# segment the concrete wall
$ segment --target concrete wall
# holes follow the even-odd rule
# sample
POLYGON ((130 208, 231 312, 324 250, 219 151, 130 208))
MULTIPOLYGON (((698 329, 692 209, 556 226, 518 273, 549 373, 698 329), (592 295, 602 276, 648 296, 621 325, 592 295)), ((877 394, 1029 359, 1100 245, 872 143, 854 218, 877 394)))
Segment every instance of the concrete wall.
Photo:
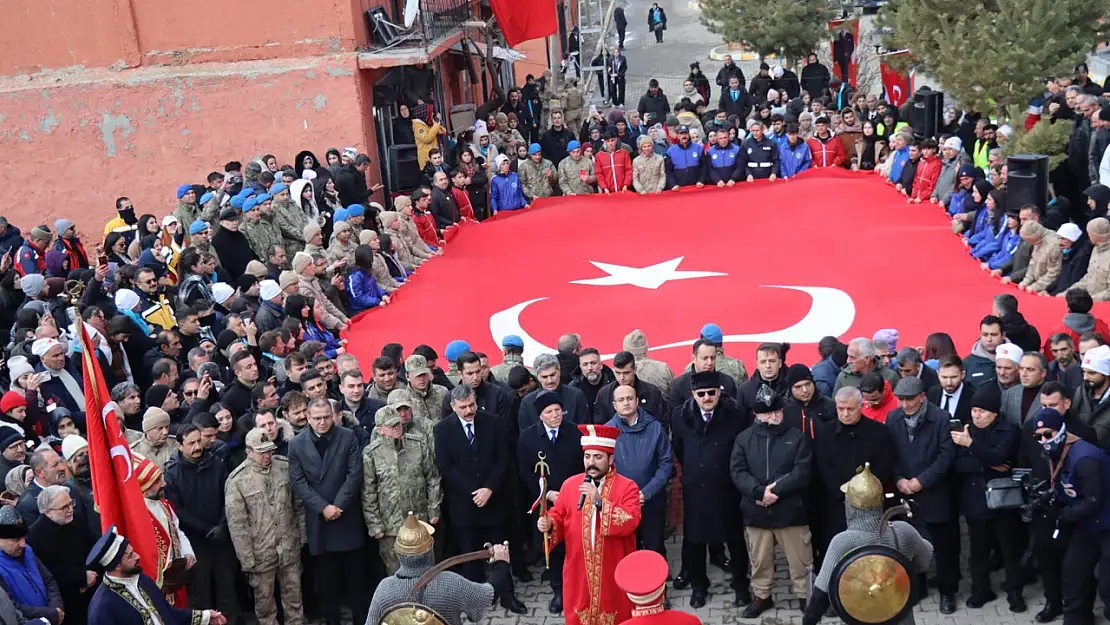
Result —
POLYGON ((354 145, 372 155, 376 153, 369 115, 373 72, 356 70, 354 54, 323 57, 129 70, 123 74, 102 70, 46 80, 26 78, 0 80, 0 141, 9 180, 19 182, 0 213, 25 230, 63 215, 74 220, 90 239, 100 239, 104 222, 114 216, 114 199, 121 194, 133 198, 138 213, 168 214, 176 205, 174 190, 181 183, 203 183, 208 172, 221 169, 227 160, 247 161, 265 152, 274 153, 282 164, 291 163, 298 150, 311 149, 322 159, 326 148, 354 145))

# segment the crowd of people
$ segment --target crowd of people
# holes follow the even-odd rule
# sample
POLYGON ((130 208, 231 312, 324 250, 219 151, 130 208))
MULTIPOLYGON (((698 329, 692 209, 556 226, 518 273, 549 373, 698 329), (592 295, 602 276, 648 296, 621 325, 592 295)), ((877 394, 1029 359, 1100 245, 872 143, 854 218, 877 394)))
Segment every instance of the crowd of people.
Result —
MULTIPOLYGON (((583 426, 612 428, 612 465, 639 500, 635 544, 665 556, 669 514, 681 510, 681 563, 672 585, 692 589, 691 608, 708 602, 707 562, 730 572, 735 604, 750 619, 772 607, 776 543, 786 554, 794 594, 806 601, 806 577, 847 523, 841 487, 866 465, 895 500, 906 499, 933 551, 940 612, 954 613, 960 580, 960 518, 967 524, 971 549, 969 608, 995 600, 990 572, 1002 567, 1009 610, 1026 611, 1023 588, 1040 576, 1047 604, 1034 620, 1090 624, 1096 592, 1110 605, 1110 583, 1094 569, 1110 564, 1110 345, 1110 328, 1092 314, 1094 302, 1110 300, 1110 188, 1093 183, 1110 135, 1110 111, 1084 75, 1050 80, 1044 112, 1075 130, 1051 205, 1008 203, 1003 152, 1008 130, 975 111, 948 111, 938 136, 922 137, 899 110, 840 81, 811 56, 800 75, 764 64, 749 83, 729 57, 719 72, 717 108, 711 109, 710 83, 695 62, 686 91, 673 106, 653 80, 635 110, 583 111, 584 98, 571 79, 543 106, 548 80, 510 93, 504 108, 428 150, 424 185, 384 206, 370 199, 381 189, 366 182, 370 159, 353 148, 300 152, 288 166, 271 154, 178 186, 172 212, 139 215, 132 200, 120 196, 102 238, 82 236, 70 218, 21 229, 0 217, 0 344, 5 345, 0 423, 0 590, 0 619, 9 601, 24 620, 83 622, 103 570, 85 564, 101 531, 89 470, 87 408, 76 321, 82 320, 125 429, 159 549, 159 587, 169 605, 219 609, 203 618, 236 620, 252 609, 261 625, 318 618, 339 625, 342 605, 362 624, 378 580, 407 566, 397 537, 409 514, 435 528, 435 554, 466 553, 508 541, 512 578, 526 581, 545 556, 541 531, 559 527, 528 502, 557 504, 561 485, 583 467, 583 426), (788 360, 789 345, 766 343, 755 348, 753 369, 724 353, 722 328, 707 323, 681 372, 647 357, 647 337, 633 330, 609 365, 572 332, 560 338, 557 351, 524 363, 521 337, 505 337, 500 355, 480 353, 461 338, 445 346, 387 344, 370 363, 349 354, 343 334, 356 314, 386 305, 419 266, 448 248, 456 226, 558 194, 639 193, 782 179, 822 166, 876 172, 914 203, 939 205, 984 269, 1032 293, 1058 296, 1067 310, 1059 327, 1037 329, 1024 320, 1013 295, 999 295, 980 325, 980 338, 965 354, 941 331, 919 348, 902 346, 894 328, 846 343, 827 336, 813 365, 788 360), (988 493, 1025 472, 1023 506, 998 504, 988 493)), ((551 613, 563 612, 564 561, 582 565, 559 544, 550 554, 551 613)), ((524 614, 510 581, 498 585, 497 601, 509 611, 524 614)), ((471 581, 486 579, 486 566, 473 561, 458 568, 471 581)))

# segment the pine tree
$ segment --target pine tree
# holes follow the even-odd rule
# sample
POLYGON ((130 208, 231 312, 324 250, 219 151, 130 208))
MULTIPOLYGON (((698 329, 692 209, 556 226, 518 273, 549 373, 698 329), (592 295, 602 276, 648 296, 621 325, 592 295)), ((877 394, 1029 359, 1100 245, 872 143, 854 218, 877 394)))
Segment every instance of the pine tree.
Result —
POLYGON ((751 50, 763 56, 774 54, 786 60, 784 65, 788 65, 812 52, 824 41, 828 39, 827 20, 831 17, 826 0, 700 0, 701 21, 711 32, 721 35, 728 43, 746 43, 751 50))
POLYGON ((879 22, 885 32, 884 43, 888 49, 908 49, 917 68, 937 80, 942 89, 965 106, 990 112, 996 107, 1027 105, 1030 99, 1044 94, 1044 77, 1073 73, 1075 65, 1083 60, 1099 40, 1100 19, 1108 14, 1106 3, 1090 0, 893 0, 879 15, 879 22))

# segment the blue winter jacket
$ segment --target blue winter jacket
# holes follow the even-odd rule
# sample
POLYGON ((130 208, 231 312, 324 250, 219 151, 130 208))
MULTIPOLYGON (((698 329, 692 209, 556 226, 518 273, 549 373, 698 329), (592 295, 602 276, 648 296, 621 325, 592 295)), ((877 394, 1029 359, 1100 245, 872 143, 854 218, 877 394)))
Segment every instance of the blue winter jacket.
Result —
POLYGON ((372 276, 360 269, 353 272, 347 277, 347 289, 349 296, 349 302, 352 312, 356 313, 379 306, 382 299, 386 294, 380 287, 372 276))
POLYGON ((685 149, 677 144, 672 145, 666 152, 665 170, 667 177, 667 188, 672 188, 676 186, 691 186, 702 181, 703 177, 702 173, 704 150, 703 144, 692 142, 685 149))
POLYGON ((907 165, 910 159, 909 152, 909 146, 899 150, 895 151, 891 169, 888 179, 893 183, 897 183, 900 181, 904 167, 907 165))
POLYGON ((789 178, 809 169, 812 161, 811 150, 805 141, 799 141, 798 145, 791 147, 787 140, 780 145, 780 173, 783 179, 789 178))
POLYGON ((636 482, 644 497, 644 508, 661 509, 666 505, 665 488, 674 467, 671 443, 662 425, 657 419, 644 409, 638 409, 636 424, 630 426, 618 416, 614 416, 607 425, 619 428, 620 432, 613 458, 613 462, 619 474, 636 482))
POLYGON ((811 369, 815 385, 824 397, 834 397, 833 387, 841 369, 830 357, 815 364, 811 369))
POLYGON ((731 143, 724 148, 714 145, 710 147, 705 157, 707 165, 705 169, 705 184, 715 185, 719 182, 738 181, 742 180, 744 171, 739 146, 731 143))
POLYGON ((968 237, 968 241, 972 249, 981 241, 985 238, 997 236, 997 232, 991 228, 989 210, 985 205, 982 205, 975 214, 970 235, 968 237))
POLYGON ((329 358, 334 359, 337 355, 337 350, 340 346, 338 339, 332 332, 315 323, 302 324, 304 330, 302 342, 313 341, 318 341, 325 344, 324 354, 329 358))
POLYGON ((1013 254, 1021 242, 1021 238, 1018 231, 1012 231, 1007 227, 1002 234, 1000 249, 990 256, 988 260, 988 265, 991 270, 1000 269, 1010 262, 1013 254))
POLYGON ((780 135, 770 132, 767 136, 771 138, 775 142, 779 149, 780 155, 785 151, 789 141, 787 134, 784 132, 780 135))
POLYGON ((973 213, 976 209, 972 195, 971 189, 964 189, 961 187, 950 196, 950 200, 947 209, 947 213, 951 216, 964 212, 973 213))
POLYGON ((497 174, 491 179, 490 194, 490 208, 495 213, 502 210, 517 210, 525 207, 527 205, 517 173, 510 172, 506 175, 497 174))
POLYGON ((996 230, 991 228, 988 221, 987 227, 988 231, 971 250, 972 256, 981 261, 985 261, 991 257, 996 252, 1001 249, 1003 237, 1009 231, 1005 224, 1005 220, 1001 220, 996 230))

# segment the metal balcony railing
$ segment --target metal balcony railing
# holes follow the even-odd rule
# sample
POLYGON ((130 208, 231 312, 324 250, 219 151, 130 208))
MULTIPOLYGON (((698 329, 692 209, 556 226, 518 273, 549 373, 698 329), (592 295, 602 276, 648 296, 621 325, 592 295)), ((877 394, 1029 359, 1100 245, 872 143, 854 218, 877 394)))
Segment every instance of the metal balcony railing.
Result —
POLYGON ((403 26, 406 6, 410 0, 369 0, 370 5, 376 4, 384 9, 388 19, 394 26, 389 27, 401 39, 396 46, 392 45, 386 47, 421 48, 429 49, 437 42, 463 29, 463 24, 471 18, 470 0, 418 0, 418 10, 416 19, 408 30, 403 26))

